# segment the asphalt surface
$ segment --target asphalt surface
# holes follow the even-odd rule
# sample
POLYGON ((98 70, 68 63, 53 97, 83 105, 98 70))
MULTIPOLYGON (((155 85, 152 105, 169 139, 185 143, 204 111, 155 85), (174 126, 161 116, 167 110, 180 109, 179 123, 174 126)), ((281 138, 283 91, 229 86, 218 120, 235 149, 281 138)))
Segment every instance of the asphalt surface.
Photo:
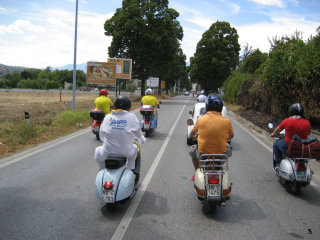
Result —
MULTIPOLYGON (((140 239, 292 239, 318 239, 320 235, 320 175, 318 163, 312 165, 314 172, 312 183, 295 196, 287 192, 278 181, 272 168, 272 155, 270 144, 250 129, 240 124, 235 118, 231 117, 236 137, 232 140, 233 156, 229 159, 230 175, 233 186, 230 200, 224 208, 219 207, 215 213, 210 213, 206 205, 198 200, 193 185, 189 178, 193 173, 192 163, 188 154, 186 121, 195 101, 194 97, 180 96, 163 101, 159 113, 159 122, 157 131, 152 133, 142 148, 142 173, 137 193, 131 201, 119 206, 114 212, 109 212, 104 204, 96 197, 94 182, 98 168, 93 159, 95 148, 101 145, 89 128, 63 138, 39 146, 7 158, 0 158, 0 239, 140 239)), ((139 112, 135 112, 140 119, 139 112)))

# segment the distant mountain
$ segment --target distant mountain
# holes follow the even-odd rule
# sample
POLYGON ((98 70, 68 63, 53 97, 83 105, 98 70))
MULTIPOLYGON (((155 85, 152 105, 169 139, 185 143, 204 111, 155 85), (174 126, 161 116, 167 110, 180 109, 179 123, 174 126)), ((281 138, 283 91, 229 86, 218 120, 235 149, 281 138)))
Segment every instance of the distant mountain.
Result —
POLYGON ((24 70, 28 68, 17 66, 9 66, 2 64, 0 64, 0 78, 6 75, 6 74, 13 73, 20 73, 24 70))
MULTIPOLYGON (((52 67, 52 69, 65 70, 65 69, 68 70, 73 70, 74 66, 74 64, 68 64, 68 65, 57 67, 52 67)), ((76 64, 76 70, 81 70, 86 73, 87 71, 87 62, 79 64, 76 64)))

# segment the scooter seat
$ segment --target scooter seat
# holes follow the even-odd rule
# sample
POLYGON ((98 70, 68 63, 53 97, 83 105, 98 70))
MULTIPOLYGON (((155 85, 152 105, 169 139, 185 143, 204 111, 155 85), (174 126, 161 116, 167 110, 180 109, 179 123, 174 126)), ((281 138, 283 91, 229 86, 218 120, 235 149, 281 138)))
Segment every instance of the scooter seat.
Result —
POLYGON ((110 158, 107 158, 105 161, 105 167, 108 169, 117 169, 125 165, 127 161, 128 160, 124 157, 114 157, 110 158))

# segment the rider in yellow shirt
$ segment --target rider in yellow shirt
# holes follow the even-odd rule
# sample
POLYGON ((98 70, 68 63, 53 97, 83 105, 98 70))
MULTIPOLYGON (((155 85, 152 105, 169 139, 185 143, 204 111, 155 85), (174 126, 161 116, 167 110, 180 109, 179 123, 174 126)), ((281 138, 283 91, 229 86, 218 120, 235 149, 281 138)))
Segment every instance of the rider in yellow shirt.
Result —
POLYGON ((109 114, 111 111, 109 110, 113 108, 113 104, 111 100, 107 97, 108 93, 109 92, 105 89, 101 89, 99 93, 99 97, 95 99, 94 104, 97 109, 102 110, 105 112, 105 115, 109 114))
POLYGON ((145 95, 146 94, 141 100, 141 105, 150 105, 154 107, 155 105, 157 108, 161 108, 160 107, 158 100, 153 95, 153 90, 149 88, 145 91, 145 95))
MULTIPOLYGON (((160 108, 159 102, 158 102, 157 98, 153 96, 153 90, 150 88, 149 88, 145 91, 145 95, 141 100, 141 106, 144 105, 150 105, 157 108, 160 108)), ((154 109, 154 113, 153 113, 155 116, 156 121, 156 125, 157 125, 158 115, 156 109, 154 109)))

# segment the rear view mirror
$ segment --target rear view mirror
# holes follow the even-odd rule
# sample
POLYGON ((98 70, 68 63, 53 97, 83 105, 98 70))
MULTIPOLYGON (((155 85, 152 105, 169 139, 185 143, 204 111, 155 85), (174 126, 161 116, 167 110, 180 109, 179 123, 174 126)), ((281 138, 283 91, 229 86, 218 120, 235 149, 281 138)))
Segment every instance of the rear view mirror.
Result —
POLYGON ((192 126, 194 124, 192 119, 188 119, 187 121, 187 125, 190 126, 192 126))
POLYGON ((275 126, 271 123, 268 123, 268 128, 271 129, 275 126))

